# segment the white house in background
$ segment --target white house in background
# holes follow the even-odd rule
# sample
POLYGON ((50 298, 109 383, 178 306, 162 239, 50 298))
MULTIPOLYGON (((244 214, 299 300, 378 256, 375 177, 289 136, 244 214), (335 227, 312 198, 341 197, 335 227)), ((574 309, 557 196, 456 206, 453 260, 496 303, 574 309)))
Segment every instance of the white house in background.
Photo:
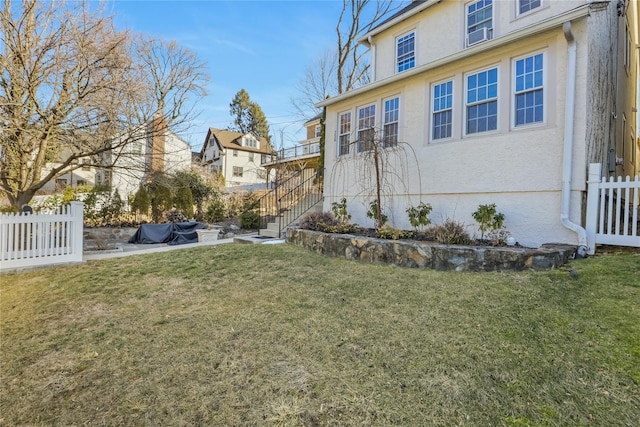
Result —
POLYGON ((271 145, 265 138, 257 137, 252 133, 244 134, 210 127, 201 151, 201 158, 202 166, 206 172, 220 174, 224 177, 227 189, 266 189, 271 176, 262 165, 273 152, 271 145))
MULTIPOLYGON (((79 159, 78 163, 83 165, 49 183, 42 189, 46 192, 61 192, 66 186, 95 185, 101 184, 108 185, 113 191, 117 191, 126 203, 128 196, 137 192, 141 184, 146 183, 150 175, 154 172, 161 172, 169 174, 190 169, 192 158, 190 145, 169 130, 163 133, 153 132, 150 124, 144 135, 112 152, 103 153, 101 157, 103 164, 114 164, 114 168, 101 168, 95 165, 99 164, 100 160, 79 159)), ((52 165, 46 165, 45 171, 52 165)))
MULTIPOLYGON (((100 169, 96 175, 96 184, 108 184, 113 191, 117 190, 125 202, 129 195, 136 193, 141 185, 147 182, 153 173, 164 173, 170 175, 180 171, 190 170, 192 158, 190 145, 168 129, 165 133, 148 132, 145 138, 130 143, 125 146, 115 162, 116 167, 112 169, 100 169)), ((116 153, 108 153, 107 157, 116 155, 116 153)), ((113 160, 108 158, 107 162, 113 160)))
POLYGON ((448 218, 468 225, 471 232, 477 231, 472 214, 480 205, 496 203, 498 212, 505 213, 507 230, 523 245, 533 247, 552 241, 585 246, 583 223, 588 163, 601 163, 610 175, 636 175, 640 169, 637 140, 639 11, 637 1, 534 0, 492 1, 427 0, 414 2, 362 37, 361 42, 370 48, 371 83, 317 104, 326 108, 326 129, 324 211, 345 196, 353 222, 373 226, 365 213, 375 193, 369 160, 372 137, 383 144, 387 171, 383 183, 383 209, 394 227, 410 229, 405 209, 420 202, 432 204, 431 220, 438 224, 448 218))

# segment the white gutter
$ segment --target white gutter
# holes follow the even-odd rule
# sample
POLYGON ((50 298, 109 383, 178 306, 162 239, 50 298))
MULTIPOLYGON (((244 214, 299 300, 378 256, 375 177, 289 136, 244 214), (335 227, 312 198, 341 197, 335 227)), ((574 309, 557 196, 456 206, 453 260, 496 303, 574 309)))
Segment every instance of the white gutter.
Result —
POLYGON ((376 51, 376 46, 373 40, 372 36, 368 36, 367 40, 369 45, 370 53, 370 65, 371 63, 370 70, 370 81, 375 81, 375 77, 376 51))
POLYGON ((581 258, 585 257, 588 251, 586 231, 583 227, 569 220, 570 207, 571 185, 571 178, 573 170, 572 162, 573 158, 574 127, 576 70, 577 58, 576 54, 577 46, 572 30, 571 20, 563 23, 563 30, 565 38, 567 42, 567 63, 566 82, 565 105, 564 140, 563 155, 563 160, 561 204, 561 211, 560 218, 563 226, 577 233, 578 239, 578 248, 576 252, 576 258, 581 258))
POLYGON ((562 26, 564 22, 582 18, 589 15, 589 5, 585 4, 570 11, 541 22, 476 45, 472 47, 464 49, 455 53, 428 63, 377 81, 370 79, 373 82, 358 88, 318 102, 315 106, 319 108, 334 104, 374 89, 385 86, 406 78, 423 73, 454 62, 476 55, 480 55, 501 46, 512 44, 517 41, 523 40, 540 33, 562 26))

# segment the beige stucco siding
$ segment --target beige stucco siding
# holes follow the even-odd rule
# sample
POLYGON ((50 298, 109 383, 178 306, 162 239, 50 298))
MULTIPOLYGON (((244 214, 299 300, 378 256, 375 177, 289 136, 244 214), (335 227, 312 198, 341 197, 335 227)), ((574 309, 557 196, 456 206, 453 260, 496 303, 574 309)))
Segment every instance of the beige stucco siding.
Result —
MULTIPOLYGON (((381 80, 397 73, 396 66, 396 42, 397 38, 413 31, 415 34, 416 66, 436 61, 466 49, 466 29, 465 22, 467 2, 452 0, 446 0, 435 4, 390 28, 373 35, 372 40, 375 47, 375 80, 381 80)), ((542 7, 531 12, 518 16, 516 9, 516 1, 494 1, 493 6, 493 38, 497 38, 527 27, 539 22, 565 13, 585 4, 583 0, 565 0, 561 1, 544 1, 542 7)))
MULTIPOLYGON (((371 104, 377 105, 376 127, 381 127, 383 100, 393 96, 400 97, 399 148, 385 151, 392 177, 385 182, 386 203, 385 210, 396 228, 410 228, 405 211, 406 207, 420 202, 431 203, 434 209, 431 217, 436 224, 449 217, 469 225, 469 231, 473 233, 475 229, 471 214, 481 204, 496 203, 499 211, 506 215, 506 225, 521 244, 535 246, 551 241, 576 242, 576 235, 560 224, 567 44, 561 29, 557 29, 487 52, 450 63, 328 106, 327 119, 325 209, 329 210, 332 203, 345 196, 354 222, 372 227, 371 220, 366 217, 366 209, 374 194, 372 164, 365 161, 361 153, 337 157, 337 119, 340 112, 351 111, 354 119, 352 123, 352 141, 356 138, 358 108, 371 104), (545 74, 544 93, 545 119, 543 123, 517 128, 513 127, 513 61, 523 56, 543 52, 545 74), (498 130, 465 136, 465 84, 467 73, 498 67, 498 130), (452 137, 441 141, 431 140, 431 99, 432 83, 453 80, 453 116, 452 137)), ((584 165, 586 156, 584 145, 586 88, 585 25, 576 21, 572 29, 578 42, 578 72, 575 80, 576 94, 574 164, 584 165)), ((577 167, 572 177, 572 206, 577 207, 570 214, 572 220, 581 223, 582 193, 585 189, 586 171, 577 167)))

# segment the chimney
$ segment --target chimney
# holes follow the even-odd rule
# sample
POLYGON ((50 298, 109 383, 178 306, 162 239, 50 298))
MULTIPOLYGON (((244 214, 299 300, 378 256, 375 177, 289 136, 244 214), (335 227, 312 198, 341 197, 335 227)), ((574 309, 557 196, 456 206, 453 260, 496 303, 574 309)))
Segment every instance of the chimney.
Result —
POLYGON ((151 172, 163 172, 165 168, 164 160, 165 152, 166 124, 164 117, 161 115, 156 115, 153 120, 152 126, 151 153, 151 172))

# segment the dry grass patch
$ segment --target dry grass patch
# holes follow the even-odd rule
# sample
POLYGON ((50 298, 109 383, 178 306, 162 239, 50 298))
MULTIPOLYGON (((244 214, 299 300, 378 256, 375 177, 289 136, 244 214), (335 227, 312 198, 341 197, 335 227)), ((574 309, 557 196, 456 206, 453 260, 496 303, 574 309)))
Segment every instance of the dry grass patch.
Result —
POLYGON ((557 271, 509 273, 447 273, 372 265, 327 258, 287 245, 225 245, 109 260, 0 277, 0 331, 2 341, 0 375, 0 425, 274 425, 278 426, 423 425, 585 425, 618 426, 633 425, 640 417, 640 257, 634 254, 588 258, 557 271), (567 274, 570 267, 579 272, 575 278, 567 274))

